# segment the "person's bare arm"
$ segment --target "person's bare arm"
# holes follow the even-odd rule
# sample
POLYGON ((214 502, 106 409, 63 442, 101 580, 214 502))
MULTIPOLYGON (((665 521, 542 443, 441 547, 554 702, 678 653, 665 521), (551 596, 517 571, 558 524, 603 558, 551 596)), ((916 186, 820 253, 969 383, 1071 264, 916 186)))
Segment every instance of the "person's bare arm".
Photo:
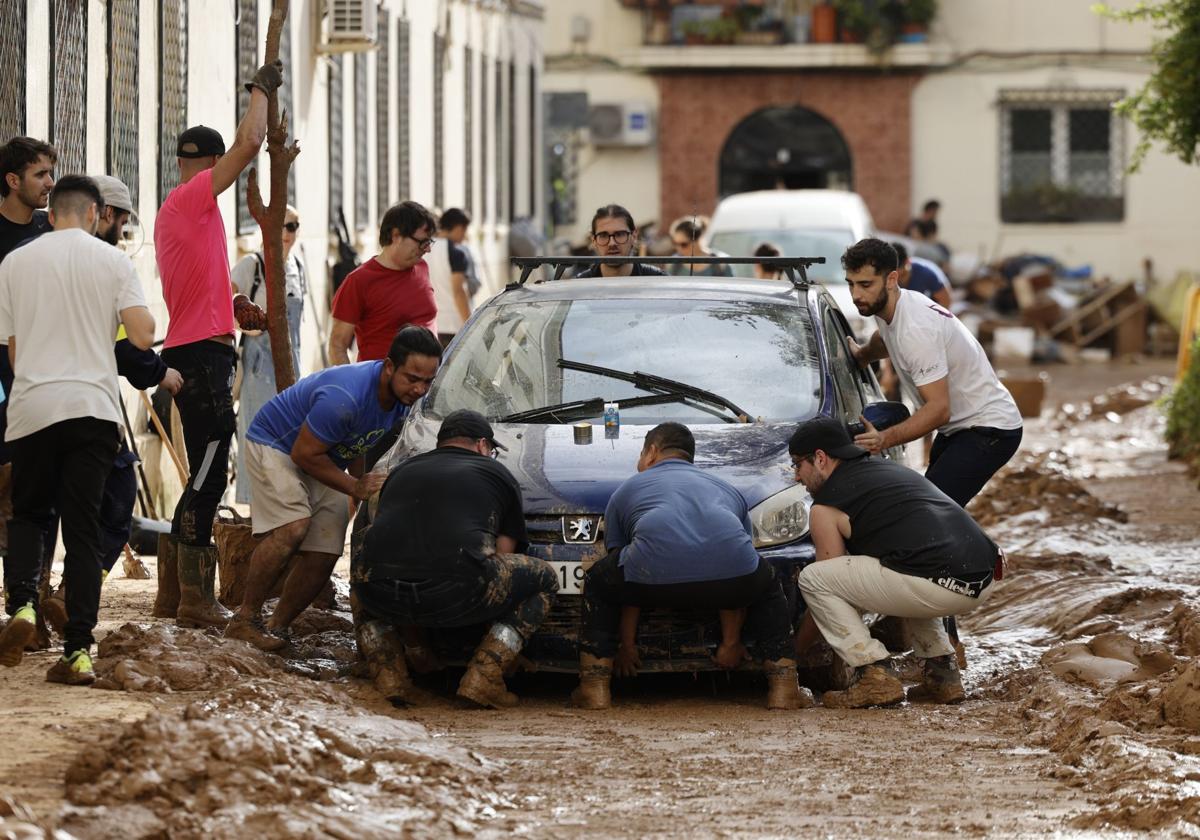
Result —
POLYGON ((333 318, 328 345, 328 354, 330 365, 336 365, 349 364, 349 348, 354 339, 355 325, 333 318))
POLYGON ((950 292, 948 288, 944 286, 934 292, 932 299, 941 306, 949 311, 952 304, 952 300, 950 292))
POLYGON ((871 362, 883 359, 889 356, 887 348, 880 334, 876 331, 865 345, 860 345, 850 336, 846 340, 852 356, 860 368, 866 368, 871 362))
POLYGON ((810 610, 806 610, 805 614, 800 626, 795 633, 793 643, 795 652, 798 658, 803 658, 812 646, 820 639, 821 635, 810 610))
POLYGON ((470 317, 470 304, 468 294, 468 281, 465 273, 458 272, 451 275, 451 286, 455 305, 461 318, 465 321, 470 317))
POLYGON ((877 454, 883 450, 922 438, 948 422, 950 418, 948 376, 919 387, 918 391, 925 403, 911 417, 897 425, 882 431, 875 429, 866 419, 862 418, 867 430, 855 437, 855 444, 877 454))
POLYGON ((503 535, 496 536, 496 550, 497 554, 516 554, 517 540, 511 536, 503 535))
POLYGON ((120 310, 119 315, 125 329, 126 335, 131 344, 141 350, 148 350, 153 346, 156 326, 154 319, 147 307, 143 306, 133 306, 120 310))
POLYGON ((218 196, 235 183, 241 173, 256 157, 266 137, 267 95, 256 87, 251 93, 250 102, 246 112, 238 126, 233 142, 225 154, 218 159, 212 170, 212 190, 214 197, 218 196))
POLYGON ((844 512, 826 505, 813 505, 810 512, 810 533, 818 562, 846 555, 845 539, 848 535, 848 518, 844 512))
POLYGON ((734 669, 750 656, 741 641, 740 636, 746 613, 746 609, 735 609, 719 610, 718 614, 722 633, 722 640, 713 659, 718 666, 724 669, 734 669))
POLYGON ((368 499, 373 493, 381 487, 387 476, 382 473, 376 472, 370 473, 358 479, 352 477, 334 463, 328 454, 330 446, 314 436, 307 424, 303 424, 291 451, 291 459, 301 470, 329 487, 361 501, 368 499))
POLYGON ((633 606, 627 606, 622 608, 619 626, 619 641, 618 648, 614 661, 613 670, 614 674, 620 677, 634 677, 642 664, 636 643, 636 636, 640 612, 640 608, 633 606))

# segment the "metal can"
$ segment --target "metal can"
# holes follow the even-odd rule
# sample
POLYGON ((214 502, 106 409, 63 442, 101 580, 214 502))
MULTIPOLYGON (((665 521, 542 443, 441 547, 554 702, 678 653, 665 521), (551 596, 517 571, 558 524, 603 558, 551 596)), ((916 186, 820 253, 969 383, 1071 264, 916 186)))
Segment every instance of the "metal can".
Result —
POLYGON ((592 443, 592 425, 585 421, 574 424, 574 442, 579 445, 586 445, 592 443))

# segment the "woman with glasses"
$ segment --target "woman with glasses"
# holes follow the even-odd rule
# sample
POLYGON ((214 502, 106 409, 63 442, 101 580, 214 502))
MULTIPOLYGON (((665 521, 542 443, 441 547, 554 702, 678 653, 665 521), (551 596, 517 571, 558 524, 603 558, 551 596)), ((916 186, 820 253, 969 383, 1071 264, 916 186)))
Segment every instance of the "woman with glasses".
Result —
MULTIPOLYGON (((241 387, 235 387, 235 399, 239 401, 237 421, 237 460, 236 501, 249 504, 250 489, 244 466, 245 435, 258 410, 277 393, 270 336, 264 331, 243 331, 240 343, 241 364, 238 369, 241 387)), ((300 224, 298 211, 290 205, 286 209, 282 238, 285 275, 286 307, 293 366, 297 378, 301 377, 300 362, 300 329, 306 285, 306 272, 303 263, 293 251, 300 224)), ((242 258, 232 269, 231 278, 236 292, 246 294, 251 301, 265 310, 267 305, 264 257, 261 250, 242 258)))
MULTIPOLYGON (((679 257, 703 257, 722 256, 709 251, 704 246, 702 240, 707 227, 708 220, 704 217, 689 217, 678 220, 672 225, 671 234, 676 253, 679 257)), ((728 265, 700 263, 697 264, 678 264, 671 266, 671 274, 678 276, 733 276, 728 265)))

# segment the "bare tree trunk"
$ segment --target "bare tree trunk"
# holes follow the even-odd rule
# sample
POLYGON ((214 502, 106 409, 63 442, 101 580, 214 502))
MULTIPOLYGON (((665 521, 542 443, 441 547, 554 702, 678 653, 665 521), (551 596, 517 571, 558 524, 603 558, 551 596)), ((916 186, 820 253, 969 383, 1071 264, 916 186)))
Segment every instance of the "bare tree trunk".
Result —
MULTIPOLYGON (((256 169, 251 167, 248 175, 247 206, 261 229, 267 298, 268 327, 277 392, 293 385, 297 377, 293 367, 286 307, 286 291, 282 236, 286 212, 289 170, 300 150, 297 140, 287 146, 288 114, 280 113, 277 90, 268 95, 267 148, 270 164, 270 205, 264 205, 259 188, 256 169)), ((288 15, 289 0, 274 0, 266 37, 265 64, 278 60, 280 37, 288 15)), ((294 69, 285 65, 282 72, 289 75, 294 69)))

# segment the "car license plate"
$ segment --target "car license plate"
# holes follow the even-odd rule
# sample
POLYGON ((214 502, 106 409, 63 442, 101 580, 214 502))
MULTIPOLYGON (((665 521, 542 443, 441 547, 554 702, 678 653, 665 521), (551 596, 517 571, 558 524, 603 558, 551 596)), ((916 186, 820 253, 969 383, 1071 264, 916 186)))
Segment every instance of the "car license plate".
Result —
POLYGON ((584 571, 582 562, 552 562, 557 573, 559 582, 559 594, 576 595, 581 594, 584 571))

